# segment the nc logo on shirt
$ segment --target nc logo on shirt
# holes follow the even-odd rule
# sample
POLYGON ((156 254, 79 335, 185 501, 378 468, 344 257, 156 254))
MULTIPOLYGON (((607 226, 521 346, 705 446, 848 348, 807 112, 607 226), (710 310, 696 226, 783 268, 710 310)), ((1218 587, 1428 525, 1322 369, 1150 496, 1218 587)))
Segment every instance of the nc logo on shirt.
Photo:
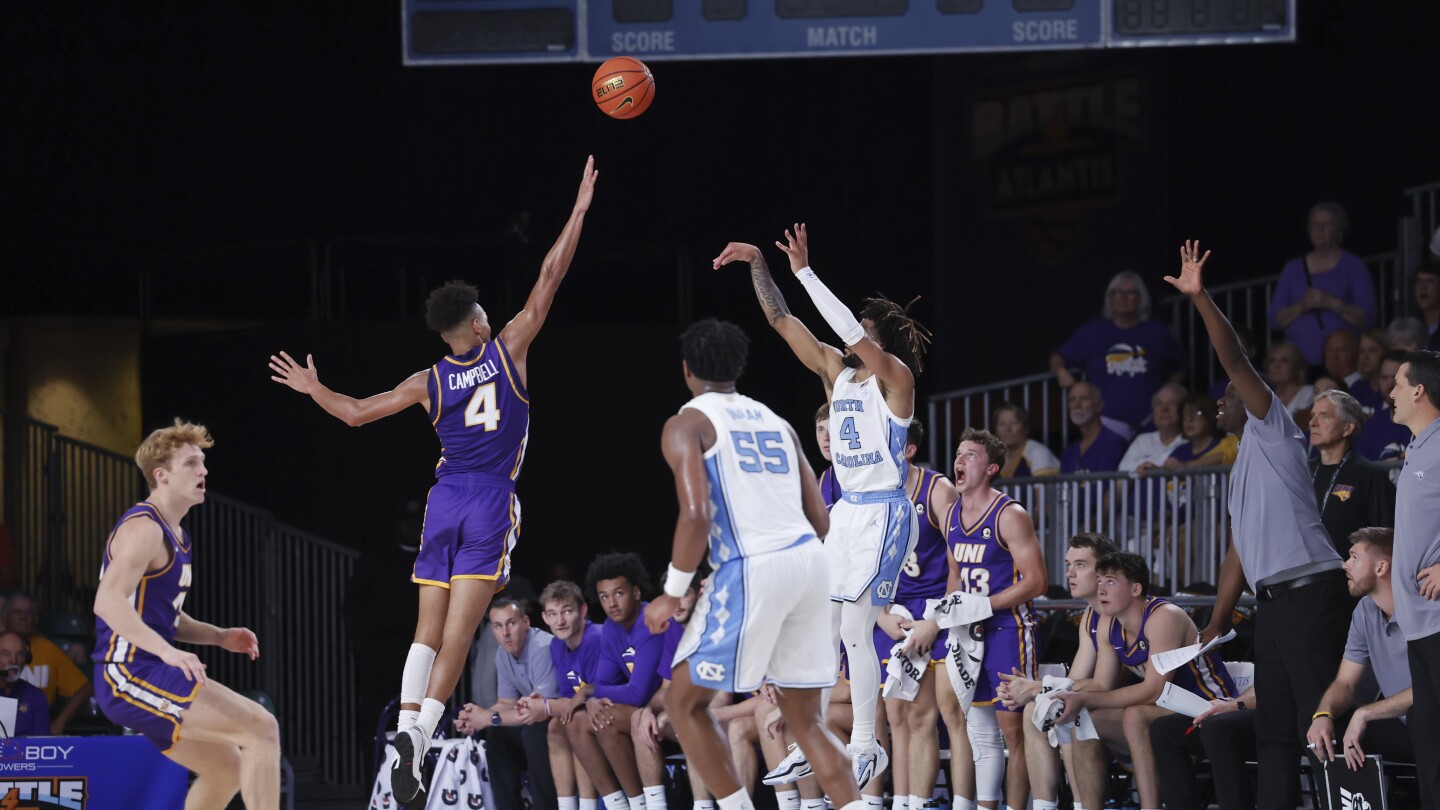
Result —
POLYGON ((695 669, 696 677, 702 680, 714 682, 718 682, 723 680, 725 676, 725 665, 705 660, 696 664, 695 669))

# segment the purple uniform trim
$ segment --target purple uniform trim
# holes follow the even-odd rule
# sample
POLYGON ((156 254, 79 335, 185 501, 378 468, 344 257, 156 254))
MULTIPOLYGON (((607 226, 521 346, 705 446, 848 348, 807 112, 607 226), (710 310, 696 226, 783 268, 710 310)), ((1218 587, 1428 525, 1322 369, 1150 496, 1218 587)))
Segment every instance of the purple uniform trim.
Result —
POLYGON ((473 474, 447 476, 437 481, 428 494, 421 541, 411 581, 448 588, 452 580, 461 578, 494 580, 501 586, 508 582, 511 552, 517 541, 521 523, 519 502, 513 491, 513 483, 506 479, 473 474))
POLYGON ((184 711, 192 705, 201 688, 199 683, 187 679, 185 673, 156 659, 141 659, 130 663, 114 662, 96 663, 94 675, 98 707, 112 722, 139 732, 164 752, 168 752, 179 739, 184 711))

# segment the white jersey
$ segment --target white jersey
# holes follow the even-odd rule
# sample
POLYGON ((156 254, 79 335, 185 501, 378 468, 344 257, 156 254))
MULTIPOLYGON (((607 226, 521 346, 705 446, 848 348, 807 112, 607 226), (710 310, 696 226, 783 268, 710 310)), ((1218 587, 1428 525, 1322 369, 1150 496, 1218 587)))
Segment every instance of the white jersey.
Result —
POLYGON ((789 425, 764 404, 743 395, 711 392, 692 399, 681 409, 694 409, 707 416, 716 430, 716 442, 703 456, 710 489, 710 560, 713 568, 738 557, 749 557, 785 549, 815 538, 814 530, 803 510, 799 452, 789 425))
POLYGON ((845 368, 837 378, 832 389, 829 428, 835 476, 843 492, 880 492, 902 488, 907 480, 907 464, 904 455, 910 418, 900 419, 892 414, 880 389, 879 379, 873 375, 863 383, 854 383, 855 369, 845 368))

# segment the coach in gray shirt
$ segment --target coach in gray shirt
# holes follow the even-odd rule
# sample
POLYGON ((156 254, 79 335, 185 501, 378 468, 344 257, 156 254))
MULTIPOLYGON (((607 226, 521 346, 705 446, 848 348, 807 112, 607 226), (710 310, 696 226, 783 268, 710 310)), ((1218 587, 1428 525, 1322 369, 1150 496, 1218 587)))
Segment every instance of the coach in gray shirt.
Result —
POLYGON ((1440 512, 1440 406, 1440 355, 1430 350, 1412 353, 1397 371, 1395 387, 1392 392, 1394 421, 1410 429, 1414 436, 1407 450, 1397 484, 1397 497, 1394 550, 1394 587, 1398 620, 1407 640, 1414 699, 1408 722, 1414 746, 1423 807, 1440 808, 1440 600, 1440 512))
POLYGON ((497 598, 492 602, 489 613, 490 628, 499 646, 495 654, 497 678, 497 700, 493 706, 484 708, 468 703, 455 721, 457 728, 464 733, 484 732, 488 770, 497 810, 523 810, 521 776, 527 769, 530 774, 531 793, 537 808, 556 810, 558 803, 548 755, 548 717, 542 712, 520 713, 517 706, 519 699, 537 694, 550 700, 559 696, 550 650, 551 634, 533 627, 519 602, 507 598, 497 598))
POLYGON ((1353 769, 1362 764, 1366 755, 1377 754, 1392 762, 1413 762, 1414 755, 1404 718, 1412 704, 1412 690, 1405 638, 1395 618, 1391 576, 1393 530, 1380 527, 1368 527, 1352 532, 1345 568, 1350 595, 1361 598, 1352 614, 1349 636, 1337 676, 1317 706, 1308 735, 1312 755, 1326 762, 1342 756, 1353 769), (1346 712, 1374 692, 1371 673, 1385 699, 1357 707, 1347 716, 1346 712), (1337 748, 1332 742, 1343 739, 1343 744, 1337 748))
POLYGON ((1181 250, 1182 267, 1179 276, 1165 279, 1194 303, 1230 382, 1219 415, 1219 427, 1240 437, 1239 453, 1230 478, 1231 545, 1222 568, 1213 618, 1201 637, 1207 641, 1226 630, 1247 578, 1261 604, 1256 614, 1255 673, 1258 775, 1256 807, 1266 810, 1291 810, 1299 804, 1300 751, 1314 712, 1342 655, 1351 608, 1341 561, 1320 520, 1299 427, 1244 353, 1232 326, 1204 288, 1202 274, 1208 253, 1201 257, 1198 243, 1187 242, 1181 250))

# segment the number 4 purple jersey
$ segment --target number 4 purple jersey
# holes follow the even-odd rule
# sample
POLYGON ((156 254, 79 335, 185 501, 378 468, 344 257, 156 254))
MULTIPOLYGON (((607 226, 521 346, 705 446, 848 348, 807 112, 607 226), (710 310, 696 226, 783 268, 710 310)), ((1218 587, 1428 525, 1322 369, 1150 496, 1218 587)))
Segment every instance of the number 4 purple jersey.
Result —
POLYGON ((528 439, 529 399, 505 345, 497 338, 460 356, 447 356, 434 365, 427 380, 431 419, 440 441, 442 454, 436 469, 437 478, 457 474, 478 474, 501 477, 514 481, 518 477, 528 439))

